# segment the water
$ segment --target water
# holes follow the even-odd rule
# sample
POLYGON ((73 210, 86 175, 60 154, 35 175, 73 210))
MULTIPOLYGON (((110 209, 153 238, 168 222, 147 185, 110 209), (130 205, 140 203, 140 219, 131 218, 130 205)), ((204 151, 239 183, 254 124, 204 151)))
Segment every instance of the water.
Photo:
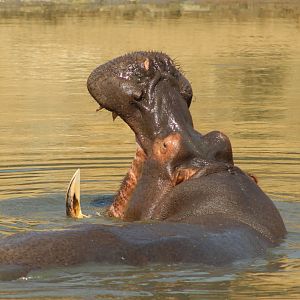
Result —
POLYGON ((154 49, 166 52, 179 63, 192 84, 195 96, 191 108, 196 128, 203 133, 217 129, 227 134, 232 142, 236 164, 257 175, 260 185, 274 201, 284 218, 289 234, 281 246, 270 251, 267 258, 248 262, 241 262, 225 268, 213 268, 196 265, 155 265, 140 267, 99 265, 91 264, 69 268, 59 268, 31 272, 27 277, 0 283, 0 298, 96 299, 135 299, 151 297, 158 299, 237 299, 262 298, 295 299, 300 297, 300 190, 299 186, 300 176, 300 20, 294 12, 284 16, 277 12, 273 5, 265 14, 258 14, 255 8, 246 11, 241 8, 204 13, 163 13, 158 15, 151 13, 77 14, 23 15, 13 14, 0 18, 0 235, 8 235, 23 231, 60 229, 73 224, 88 222, 111 224, 110 220, 104 217, 104 206, 93 204, 100 199, 104 205, 110 198, 101 195, 110 195, 116 190, 130 163, 135 149, 133 134, 120 119, 113 122, 109 112, 95 112, 97 106, 86 90, 85 81, 91 70, 101 63, 129 51, 154 49), (69 180, 77 167, 81 167, 83 211, 95 215, 91 219, 80 221, 66 219, 64 213, 64 194, 69 180))

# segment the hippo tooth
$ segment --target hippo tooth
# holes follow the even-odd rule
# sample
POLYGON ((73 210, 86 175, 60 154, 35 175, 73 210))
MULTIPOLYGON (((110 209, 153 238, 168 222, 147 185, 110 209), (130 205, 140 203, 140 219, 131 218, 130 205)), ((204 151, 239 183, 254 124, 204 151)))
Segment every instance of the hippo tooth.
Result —
POLYGON ((117 113, 113 112, 112 111, 112 115, 113 121, 118 117, 117 113))
POLYGON ((100 105, 96 110, 96 112, 97 112, 103 109, 104 108, 100 105))

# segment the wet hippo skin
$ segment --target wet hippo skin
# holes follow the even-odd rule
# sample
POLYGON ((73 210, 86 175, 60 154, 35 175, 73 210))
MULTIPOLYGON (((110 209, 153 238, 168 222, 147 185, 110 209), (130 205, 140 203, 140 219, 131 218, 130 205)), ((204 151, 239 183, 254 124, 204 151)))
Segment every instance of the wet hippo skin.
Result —
MULTIPOLYGON (((112 204, 107 210, 107 216, 124 220, 124 225, 109 226, 100 224, 74 226, 66 230, 49 232, 17 234, 0 240, 0 264, 21 266, 26 270, 57 265, 69 265, 92 261, 111 263, 139 264, 163 262, 169 263, 188 262, 218 265, 230 263, 238 259, 245 259, 263 255, 269 247, 278 245, 285 236, 286 230, 280 214, 270 199, 260 188, 254 178, 234 165, 230 139, 220 131, 213 131, 204 135, 195 130, 189 108, 192 98, 192 89, 188 81, 168 56, 159 52, 136 52, 119 57, 100 66, 93 71, 87 81, 88 90, 99 106, 112 112, 113 118, 121 117, 134 132, 137 144, 137 150, 134 160, 119 189, 112 204)), ((74 176, 68 189, 66 210, 68 216, 76 218, 83 217, 80 206, 78 186, 78 177, 74 176)))

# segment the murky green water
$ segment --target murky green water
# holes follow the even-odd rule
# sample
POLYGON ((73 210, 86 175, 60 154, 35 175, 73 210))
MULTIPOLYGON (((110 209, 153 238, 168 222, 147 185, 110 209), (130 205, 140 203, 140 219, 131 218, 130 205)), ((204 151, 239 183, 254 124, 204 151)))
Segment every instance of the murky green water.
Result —
POLYGON ((131 161, 135 147, 133 134, 119 118, 113 123, 109 112, 95 113, 97 106, 88 95, 85 84, 86 78, 94 67, 114 57, 129 51, 154 49, 166 52, 180 64, 193 86, 195 96, 191 109, 196 129, 204 133, 218 128, 231 138, 236 164, 257 175, 261 186, 275 202, 283 216, 289 233, 285 242, 279 247, 271 251, 267 258, 223 268, 212 268, 195 265, 158 265, 141 267, 88 265, 31 272, 28 277, 16 281, 0 282, 0 298, 49 298, 72 299, 76 298, 129 299, 152 297, 159 299, 238 299, 262 298, 295 299, 300 298, 300 187, 300 20, 293 17, 281 18, 278 14, 263 16, 256 15, 242 14, 234 18, 226 13, 169 15, 156 18, 150 14, 122 15, 75 15, 60 17, 0 17, 0 235, 6 235, 22 231, 58 229, 80 222, 111 223, 103 215, 103 207, 92 204, 104 194, 111 194, 116 190, 131 161), (70 178, 77 167, 81 167, 83 208, 96 216, 91 219, 77 222, 64 218, 64 193, 70 178))

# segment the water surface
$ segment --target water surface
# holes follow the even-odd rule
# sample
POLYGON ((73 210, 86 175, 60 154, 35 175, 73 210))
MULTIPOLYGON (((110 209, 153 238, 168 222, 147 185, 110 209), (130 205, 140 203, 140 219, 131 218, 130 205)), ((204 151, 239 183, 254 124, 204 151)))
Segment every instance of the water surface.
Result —
POLYGON ((130 17, 98 15, 73 15, 53 18, 9 16, 0 18, 0 235, 9 235, 21 231, 59 229, 80 222, 111 223, 103 215, 104 207, 92 203, 116 191, 132 159, 135 147, 133 134, 120 119, 113 121, 109 112, 95 112, 97 106, 86 91, 86 78, 94 67, 114 57, 135 50, 160 50, 166 52, 179 63, 192 84, 195 96, 191 108, 196 128, 203 133, 219 129, 231 137, 236 165, 258 176, 260 187, 272 198, 282 214, 288 229, 288 236, 281 246, 271 251, 266 258, 222 268, 213 268, 196 265, 158 265, 141 267, 88 265, 31 272, 27 277, 0 283, 0 298, 53 298, 69 299, 80 298, 127 299, 150 297, 169 299, 237 299, 262 298, 295 299, 300 297, 300 236, 299 232, 300 194, 300 27, 298 19, 290 17, 250 15, 234 18, 225 14, 198 14, 168 15, 158 17, 138 14, 130 17), (81 221, 66 220, 64 213, 64 194, 69 180, 77 167, 81 167, 83 210, 94 215, 92 219, 81 221))

